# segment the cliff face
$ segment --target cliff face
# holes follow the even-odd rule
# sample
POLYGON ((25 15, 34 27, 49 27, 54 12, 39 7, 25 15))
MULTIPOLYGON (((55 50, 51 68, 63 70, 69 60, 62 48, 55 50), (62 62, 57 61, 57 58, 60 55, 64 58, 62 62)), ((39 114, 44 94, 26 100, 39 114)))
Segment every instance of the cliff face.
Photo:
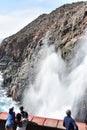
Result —
MULTIPOLYGON (((17 33, 3 40, 1 44, 0 45, 0 69, 3 73, 4 80, 3 85, 7 91, 8 96, 12 96, 13 99, 17 101, 21 100, 24 89, 26 88, 29 83, 34 81, 35 75, 36 75, 35 70, 36 65, 39 60, 40 56, 40 51, 46 43, 43 40, 48 31, 50 32, 50 36, 48 38, 48 43, 50 47, 53 43, 55 47, 56 52, 58 48, 60 48, 62 53, 62 57, 67 61, 69 60, 72 54, 73 49, 78 42, 81 37, 82 39, 82 34, 85 29, 86 29, 87 23, 87 2, 77 2, 79 3, 68 4, 61 7, 55 10, 49 14, 44 14, 40 16, 17 33)), ((77 120, 85 120, 79 117, 78 118, 79 113, 77 116, 77 120)), ((78 113, 82 110, 80 109, 79 108, 78 113)), ((86 106, 85 111, 85 113, 87 108, 86 106)), ((83 104, 80 101, 81 105, 83 104)))

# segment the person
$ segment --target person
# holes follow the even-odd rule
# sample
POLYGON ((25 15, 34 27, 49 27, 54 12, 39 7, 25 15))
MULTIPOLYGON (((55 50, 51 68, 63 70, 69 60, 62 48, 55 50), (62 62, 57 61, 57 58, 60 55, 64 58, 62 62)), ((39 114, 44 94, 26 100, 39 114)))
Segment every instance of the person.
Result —
POLYGON ((16 130, 23 130, 22 126, 21 115, 22 114, 18 113, 16 115, 16 120, 15 118, 17 126, 16 130))
POLYGON ((76 123, 75 124, 75 120, 71 117, 71 110, 67 110, 66 113, 67 116, 65 116, 63 122, 63 126, 66 127, 66 130, 78 130, 78 127, 76 123))
POLYGON ((15 112, 13 111, 14 109, 14 107, 10 107, 12 108, 9 108, 9 111, 7 119, 5 125, 5 129, 8 130, 13 130, 15 119, 15 112))
POLYGON ((23 130, 27 130, 26 129, 28 122, 28 114, 25 110, 24 112, 24 107, 22 105, 20 108, 19 107, 21 116, 22 126, 23 130))

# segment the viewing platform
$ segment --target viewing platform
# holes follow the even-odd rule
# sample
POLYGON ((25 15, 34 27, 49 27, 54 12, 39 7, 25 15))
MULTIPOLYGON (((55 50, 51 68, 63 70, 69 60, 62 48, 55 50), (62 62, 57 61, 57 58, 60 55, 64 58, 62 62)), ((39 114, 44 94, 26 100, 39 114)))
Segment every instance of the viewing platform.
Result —
MULTIPOLYGON (((65 130, 65 127, 63 127, 63 120, 48 118, 47 118, 36 116, 29 115, 28 120, 29 118, 29 123, 27 129, 28 130, 65 130)), ((4 112, 0 112, 0 130, 5 130, 5 121, 6 123, 7 115, 9 113, 4 112)), ((78 124, 79 130, 87 130, 87 125, 85 123, 77 122, 76 121, 77 126, 78 124)), ((14 130, 16 130, 16 123, 15 126, 14 130)))

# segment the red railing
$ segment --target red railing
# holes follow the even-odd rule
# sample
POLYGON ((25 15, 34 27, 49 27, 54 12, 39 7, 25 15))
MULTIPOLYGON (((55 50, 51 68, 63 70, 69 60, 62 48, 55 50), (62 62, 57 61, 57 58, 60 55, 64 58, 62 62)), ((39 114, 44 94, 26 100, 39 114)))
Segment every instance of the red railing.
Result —
MULTIPOLYGON (((47 118, 36 116, 29 115, 28 119, 29 117, 29 124, 27 130, 29 129, 30 130, 43 130, 41 129, 46 130, 51 130, 49 129, 54 130, 65 130, 65 129, 62 124, 63 124, 63 120, 48 118, 47 118)), ((7 118, 7 113, 5 112, 0 112, 0 130, 4 130, 5 122, 7 118)), ((76 122, 79 128, 79 130, 87 130, 87 125, 85 123, 77 122, 76 122)), ((15 128, 13 129, 15 130, 15 128)))

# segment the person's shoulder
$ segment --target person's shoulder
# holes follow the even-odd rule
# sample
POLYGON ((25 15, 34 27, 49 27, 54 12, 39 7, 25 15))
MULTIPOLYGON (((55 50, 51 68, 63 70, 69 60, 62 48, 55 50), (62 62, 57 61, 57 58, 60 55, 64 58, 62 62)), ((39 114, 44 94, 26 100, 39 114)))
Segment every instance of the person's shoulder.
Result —
POLYGON ((75 123, 74 117, 73 119, 71 116, 71 122, 74 123, 75 123))
POLYGON ((12 115, 15 117, 15 113, 14 111, 12 115))
POLYGON ((26 110, 25 112, 26 116, 28 116, 28 112, 26 110))
POLYGON ((71 118, 69 116, 65 116, 65 118, 71 118))
POLYGON ((28 114, 28 112, 26 111, 23 112, 26 114, 28 114))
POLYGON ((70 118, 74 121, 75 121, 73 117, 70 118))
POLYGON ((64 120, 68 118, 66 115, 64 118, 64 120))
POLYGON ((28 118, 28 113, 25 111, 24 110, 21 114, 23 118, 28 118))
POLYGON ((14 114, 16 113, 14 112, 13 112, 14 114))

